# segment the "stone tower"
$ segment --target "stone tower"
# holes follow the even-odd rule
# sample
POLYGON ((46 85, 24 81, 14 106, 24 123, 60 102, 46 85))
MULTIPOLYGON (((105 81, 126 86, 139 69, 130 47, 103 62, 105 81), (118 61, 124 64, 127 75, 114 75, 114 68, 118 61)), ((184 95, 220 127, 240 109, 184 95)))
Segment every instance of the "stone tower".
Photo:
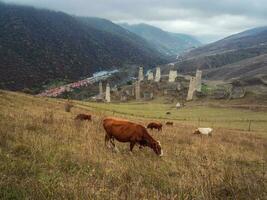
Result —
POLYGON ((190 81, 189 86, 187 98, 186 100, 189 101, 193 99, 193 98, 194 93, 196 89, 195 85, 196 87, 196 78, 194 77, 190 77, 190 81))
POLYGON ((140 100, 140 81, 136 81, 135 84, 135 92, 136 100, 140 100))
POLYGON ((102 81, 100 81, 99 84, 99 95, 102 99, 103 95, 103 90, 102 81))
POLYGON ((148 75, 147 79, 150 80, 154 80, 154 76, 153 71, 149 71, 148 74, 148 75))
POLYGON ((107 103, 108 101, 108 104, 111 100, 110 95, 110 87, 109 83, 107 83, 106 88, 106 92, 105 99, 107 103))
POLYGON ((139 81, 143 81, 144 79, 143 67, 139 67, 138 80, 139 81))
POLYGON ((155 82, 159 82, 161 78, 161 72, 160 67, 157 67, 156 69, 155 82))
POLYGON ((201 70, 197 70, 196 73, 196 91, 201 92, 201 85, 202 71, 201 70))
POLYGON ((169 75, 169 82, 175 82, 175 80, 177 76, 177 71, 175 70, 170 70, 169 75))

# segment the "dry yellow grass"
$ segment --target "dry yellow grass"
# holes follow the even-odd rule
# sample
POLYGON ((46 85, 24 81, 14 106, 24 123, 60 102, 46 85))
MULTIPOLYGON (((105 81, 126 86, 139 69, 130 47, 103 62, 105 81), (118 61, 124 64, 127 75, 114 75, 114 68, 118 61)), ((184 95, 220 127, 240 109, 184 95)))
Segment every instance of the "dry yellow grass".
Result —
MULTIPOLYGON (((116 143, 121 152, 116 153, 104 147, 104 132, 101 121, 105 114, 93 110, 89 111, 74 106, 70 112, 64 112, 64 102, 49 99, 45 99, 0 91, 0 199, 267 199, 267 177, 266 173, 267 149, 266 135, 259 133, 229 130, 221 128, 215 129, 213 137, 200 137, 192 135, 193 126, 180 123, 176 123, 174 127, 164 127, 163 132, 150 131, 153 137, 161 141, 165 155, 161 159, 155 155, 152 150, 146 148, 142 150, 135 148, 133 154, 129 154, 129 145, 116 143), (81 113, 92 112, 94 117, 92 122, 77 122, 73 120, 76 114, 81 113)), ((131 120, 146 124, 148 119, 134 118, 131 120)))

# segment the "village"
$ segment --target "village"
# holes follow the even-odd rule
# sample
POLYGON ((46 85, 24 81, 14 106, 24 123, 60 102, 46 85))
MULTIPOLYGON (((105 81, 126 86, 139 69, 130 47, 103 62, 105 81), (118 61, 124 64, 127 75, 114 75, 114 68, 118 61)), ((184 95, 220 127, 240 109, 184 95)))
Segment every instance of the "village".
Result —
POLYGON ((96 73, 93 74, 93 77, 91 77, 75 82, 58 87, 45 90, 46 91, 42 92, 36 96, 47 97, 56 97, 64 93, 65 92, 69 92, 73 90, 74 88, 78 88, 85 87, 92 84, 102 80, 104 80, 111 76, 113 74, 119 71, 117 70, 114 70, 110 71, 103 71, 96 73))
POLYGON ((55 88, 49 89, 37 95, 37 96, 56 97, 66 92, 72 92, 74 89, 88 87, 92 86, 94 84, 98 84, 99 90, 98 94, 90 98, 91 101, 104 102, 109 103, 113 101, 118 102, 125 102, 129 100, 134 100, 138 101, 143 100, 151 100, 156 97, 156 93, 162 92, 163 95, 180 95, 180 99, 187 101, 193 100, 194 95, 194 91, 201 92, 202 75, 202 71, 197 70, 195 76, 183 75, 177 73, 177 70, 171 69, 168 74, 161 74, 161 68, 157 67, 155 71, 151 70, 148 70, 145 76, 144 67, 140 66, 138 69, 137 78, 129 77, 129 80, 133 80, 131 85, 124 85, 120 87, 120 92, 116 84, 112 86, 109 82, 108 78, 113 76, 119 70, 114 70, 109 72, 105 71, 99 73, 95 73, 93 77, 92 77, 75 82, 55 88), (161 87, 158 91, 155 87, 161 87), (105 91, 104 88, 104 81, 105 83, 105 91), (185 91, 183 90, 187 90, 185 95, 185 91))
POLYGON ((139 67, 138 73, 138 77, 137 77, 135 82, 130 86, 124 86, 119 93, 116 87, 111 89, 111 87, 109 83, 106 84, 106 89, 104 94, 103 90, 103 86, 102 81, 99 81, 99 94, 92 99, 97 99, 97 101, 103 101, 109 103, 112 101, 112 97, 114 97, 114 100, 124 102, 131 99, 131 100, 135 99, 136 101, 143 100, 151 100, 155 95, 154 93, 162 90, 162 93, 166 95, 177 94, 184 88, 188 88, 187 94, 185 98, 186 101, 190 101, 193 100, 195 90, 196 91, 201 92, 202 75, 202 71, 197 70, 195 76, 183 75, 177 73, 177 70, 170 70, 168 74, 162 76, 160 67, 156 68, 155 76, 153 71, 149 70, 145 76, 143 67, 139 67), (161 86, 160 90, 154 91, 153 87, 155 83, 159 87, 161 86), (114 95, 111 95, 111 90, 113 91, 114 95))

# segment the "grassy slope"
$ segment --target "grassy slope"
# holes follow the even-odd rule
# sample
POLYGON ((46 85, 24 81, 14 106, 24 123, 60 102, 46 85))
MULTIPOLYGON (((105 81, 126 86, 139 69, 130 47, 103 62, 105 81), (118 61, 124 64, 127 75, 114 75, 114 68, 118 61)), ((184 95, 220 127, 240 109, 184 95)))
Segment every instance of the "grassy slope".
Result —
POLYGON ((125 103, 117 104, 113 103, 109 104, 91 103, 86 103, 76 102, 80 105, 85 105, 100 111, 109 111, 115 114, 125 114, 129 117, 133 116, 134 118, 141 117, 161 120, 166 121, 170 120, 198 126, 208 126, 228 128, 233 129, 248 130, 250 121, 251 121, 251 125, 250 129, 256 131, 267 131, 267 117, 266 112, 255 112, 250 110, 240 109, 235 109, 212 107, 207 105, 205 106, 187 106, 182 109, 177 110, 175 105, 149 102, 147 103, 125 103), (171 115, 166 115, 167 111, 171 112, 171 115))
MULTIPOLYGON (((76 123, 73 119, 77 113, 88 112, 76 104, 70 113, 64 112, 64 104, 60 101, 49 99, 44 99, 13 93, 0 92, 0 199, 115 199, 263 199, 267 197, 266 190, 267 185, 266 168, 266 150, 267 146, 266 135, 255 133, 217 128, 213 138, 196 137, 191 134, 195 126, 178 123, 173 127, 165 127, 162 133, 152 132, 153 137, 161 141, 165 154, 163 158, 159 158, 149 149, 139 150, 135 148, 132 156, 128 153, 129 145, 116 143, 121 153, 114 153, 104 147, 104 130, 102 129, 101 118, 109 113, 95 108, 89 112, 94 115, 93 122, 76 123)), ((133 120, 146 124, 148 119, 136 118, 132 115, 133 120)), ((135 112, 140 113, 132 105, 128 109, 132 108, 135 112)), ((158 114, 152 107, 150 113, 158 114)), ((255 117, 259 115, 262 113, 255 113, 255 117)), ((164 110, 163 106, 156 107, 164 110)))

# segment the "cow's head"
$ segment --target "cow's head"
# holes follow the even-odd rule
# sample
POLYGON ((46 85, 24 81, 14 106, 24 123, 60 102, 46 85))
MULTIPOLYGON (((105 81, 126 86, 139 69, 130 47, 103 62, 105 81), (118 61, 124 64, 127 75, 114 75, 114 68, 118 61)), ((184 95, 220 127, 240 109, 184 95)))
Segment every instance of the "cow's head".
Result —
POLYGON ((163 156, 163 149, 162 151, 161 145, 159 141, 155 141, 152 145, 152 148, 157 155, 159 156, 163 156))

